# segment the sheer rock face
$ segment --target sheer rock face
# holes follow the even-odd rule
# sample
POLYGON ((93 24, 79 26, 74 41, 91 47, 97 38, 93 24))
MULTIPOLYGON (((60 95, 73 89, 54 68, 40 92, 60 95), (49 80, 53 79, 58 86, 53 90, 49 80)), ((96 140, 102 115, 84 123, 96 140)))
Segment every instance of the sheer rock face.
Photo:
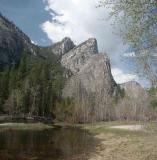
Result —
POLYGON ((52 52, 57 55, 62 56, 63 55, 75 47, 74 43, 72 42, 70 38, 67 37, 65 38, 60 42, 54 44, 51 49, 52 49, 52 52))
MULTIPOLYGON (((80 115, 84 115, 84 117, 78 118, 80 120, 78 121, 105 120, 107 119, 107 113, 109 109, 105 109, 108 107, 107 104, 112 98, 116 92, 117 88, 117 86, 113 78, 111 73, 110 62, 106 54, 104 53, 99 53, 98 50, 97 43, 96 39, 92 38, 77 46, 62 56, 62 58, 61 62, 64 67, 68 69, 72 72, 72 75, 68 80, 63 91, 63 96, 66 97, 72 97, 78 101, 79 105, 80 106, 81 106, 85 109, 87 114, 80 113, 80 115)), ((77 108, 79 110, 83 110, 78 108, 77 108)))
POLYGON ((30 53, 34 53, 33 52, 31 41, 24 33, 11 22, 4 17, 0 14, 0 66, 8 65, 16 63, 19 60, 24 49, 26 49, 30 51, 30 53))
POLYGON ((73 88, 78 87, 78 84, 82 84, 82 86, 86 91, 88 93, 104 92, 101 94, 106 94, 111 95, 115 92, 114 91, 116 84, 111 74, 110 64, 109 60, 106 55, 107 54, 97 54, 93 55, 90 55, 90 56, 86 62, 87 63, 81 64, 78 72, 73 72, 73 76, 71 77, 67 83, 67 85, 64 90, 64 95, 67 96, 71 96, 75 95, 76 90, 73 88))
POLYGON ((98 54, 97 42, 96 39, 92 38, 83 43, 77 46, 71 50, 66 54, 62 57, 62 65, 66 67, 66 68, 71 70, 74 73, 72 74, 76 74, 89 59, 93 54, 98 54))

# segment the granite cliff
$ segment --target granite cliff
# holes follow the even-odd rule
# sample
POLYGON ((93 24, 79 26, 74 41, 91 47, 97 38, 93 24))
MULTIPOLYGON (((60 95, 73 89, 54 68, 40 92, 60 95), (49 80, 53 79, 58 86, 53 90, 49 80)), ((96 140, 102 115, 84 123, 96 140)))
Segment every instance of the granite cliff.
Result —
POLYGON ((91 38, 90 39, 73 48, 67 52, 62 54, 61 63, 64 67, 72 72, 72 74, 67 81, 65 86, 63 90, 63 97, 73 97, 75 100, 75 104, 79 103, 78 104, 75 109, 76 115, 74 116, 78 118, 76 121, 90 121, 107 120, 110 116, 112 108, 110 105, 112 102, 113 98, 117 93, 117 85, 114 80, 111 73, 110 63, 109 59, 105 53, 98 53, 97 39, 91 38))
POLYGON ((63 41, 53 44, 55 45, 50 46, 51 51, 55 54, 59 56, 62 56, 69 51, 75 47, 74 43, 73 42, 70 38, 66 37, 62 40, 63 41))

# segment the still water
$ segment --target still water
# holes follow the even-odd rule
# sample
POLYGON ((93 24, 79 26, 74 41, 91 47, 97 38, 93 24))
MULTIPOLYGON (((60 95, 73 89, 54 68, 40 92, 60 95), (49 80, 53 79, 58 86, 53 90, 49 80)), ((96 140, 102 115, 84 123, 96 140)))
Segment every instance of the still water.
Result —
POLYGON ((6 130, 0 131, 0 160, 64 160, 62 159, 71 160, 87 160, 90 153, 94 151, 94 147, 96 144, 96 140, 87 131, 79 129, 80 128, 57 128, 55 129, 49 129, 40 131, 30 130, 6 130))

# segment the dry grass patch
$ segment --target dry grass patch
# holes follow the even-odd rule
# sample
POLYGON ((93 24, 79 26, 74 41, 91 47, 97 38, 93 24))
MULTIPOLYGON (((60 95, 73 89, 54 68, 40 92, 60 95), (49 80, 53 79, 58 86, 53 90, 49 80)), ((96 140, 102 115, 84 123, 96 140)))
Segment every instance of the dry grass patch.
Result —
POLYGON ((149 123, 149 124, 143 125, 145 126, 145 130, 136 130, 131 128, 131 130, 127 129, 129 125, 127 123, 127 127, 124 128, 126 129, 121 129, 125 126, 119 128, 120 124, 121 123, 116 123, 114 122, 112 126, 112 123, 105 123, 90 125, 85 125, 84 128, 85 128, 95 135, 98 139, 101 139, 101 143, 96 147, 96 152, 91 154, 91 156, 89 160, 157 160, 157 125, 155 122, 153 125, 149 123), (115 125, 119 127, 115 128, 115 125))

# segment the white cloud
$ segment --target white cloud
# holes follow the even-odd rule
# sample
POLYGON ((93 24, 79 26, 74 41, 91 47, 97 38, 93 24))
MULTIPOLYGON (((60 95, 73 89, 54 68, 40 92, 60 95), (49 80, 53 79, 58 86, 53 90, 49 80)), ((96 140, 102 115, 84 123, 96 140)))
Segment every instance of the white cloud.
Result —
POLYGON ((157 48, 153 48, 152 50, 148 49, 142 49, 138 51, 140 52, 135 53, 137 52, 127 52, 123 54, 124 57, 133 58, 144 57, 148 56, 153 57, 157 57, 157 48))
POLYGON ((124 55, 122 56, 127 57, 130 58, 128 57, 132 58, 130 57, 136 57, 136 56, 135 52, 131 52, 127 53, 122 54, 124 55))
POLYGON ((126 66, 121 66, 122 62, 121 57, 126 49, 126 46, 123 45, 122 40, 113 32, 116 32, 112 26, 113 19, 107 20, 108 16, 108 10, 104 8, 95 8, 98 4, 99 0, 44 0, 45 4, 46 4, 45 9, 50 12, 50 15, 52 15, 52 19, 45 22, 40 26, 43 30, 52 41, 55 42, 59 41, 65 37, 70 37, 77 45, 81 42, 86 40, 91 37, 95 37, 98 41, 99 49, 102 52, 107 52, 111 60, 111 62, 114 67, 112 70, 112 73, 117 83, 123 83, 132 80, 137 80, 138 78, 136 75, 124 73, 120 68, 126 68, 126 66), (57 16, 54 16, 54 12, 57 13, 57 16))
POLYGON ((139 79, 137 75, 133 74, 128 74, 124 73, 121 69, 117 68, 112 68, 112 74, 115 80, 118 84, 124 83, 130 81, 138 81, 139 79))
MULTIPOLYGON (((123 56, 129 58, 133 58, 144 57, 150 55, 150 52, 146 50, 144 51, 138 52, 137 54, 134 52, 132 52, 124 53, 123 56)), ((154 56, 153 52, 152 54, 151 52, 151 56, 154 56)))
POLYGON ((74 42, 78 44, 79 43, 91 37, 93 37, 97 38, 100 50, 103 51, 107 52, 109 54, 116 54, 121 51, 121 53, 124 47, 120 38, 116 36, 113 32, 114 31, 111 25, 111 20, 107 21, 106 19, 108 16, 108 11, 104 8, 95 8, 98 4, 99 0, 44 0, 44 1, 46 5, 45 9, 50 12, 52 16, 52 20, 44 22, 41 26, 43 30, 53 42, 55 42, 59 41, 65 37, 71 37, 74 42), (54 17, 54 15, 53 11, 57 13, 58 15, 54 17))
POLYGON ((31 43, 37 45, 38 45, 37 42, 36 42, 32 40, 31 39, 31 43))

